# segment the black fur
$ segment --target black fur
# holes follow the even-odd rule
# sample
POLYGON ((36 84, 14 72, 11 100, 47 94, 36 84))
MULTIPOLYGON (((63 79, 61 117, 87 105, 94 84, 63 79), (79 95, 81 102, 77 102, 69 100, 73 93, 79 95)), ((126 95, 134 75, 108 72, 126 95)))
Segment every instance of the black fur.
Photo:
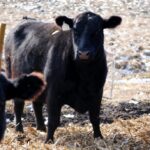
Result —
MULTIPOLYGON (((65 16, 59 16, 56 20, 57 25, 31 21, 24 22, 16 27, 8 36, 6 40, 5 53, 6 60, 10 59, 12 60, 5 62, 15 62, 7 65, 12 67, 8 72, 13 77, 17 77, 23 73, 29 73, 36 70, 44 73, 47 84, 47 88, 42 96, 37 103, 33 103, 35 114, 36 115, 37 129, 41 130, 45 130, 44 120, 42 114, 42 103, 44 98, 46 100, 48 107, 48 132, 46 141, 53 140, 54 133, 59 124, 61 108, 65 103, 69 105, 79 112, 84 113, 88 110, 94 133, 94 137, 102 137, 99 126, 99 115, 101 102, 103 93, 103 89, 107 74, 107 66, 104 48, 104 38, 103 29, 112 27, 113 28, 120 24, 119 17, 113 17, 107 21, 98 15, 91 12, 85 12, 72 19, 65 16), (16 46, 17 40, 16 33, 20 27, 22 30, 22 26, 26 28, 19 33, 22 35, 26 35, 25 38, 20 40, 20 44, 16 46), (63 23, 67 23, 70 27, 70 30, 66 31, 61 30, 63 23)), ((21 116, 23 109, 23 103, 19 103, 15 101, 16 124, 20 124, 15 130, 23 131, 21 120, 21 116)))
POLYGON ((116 16, 112 16, 108 19, 103 21, 105 22, 104 23, 103 27, 106 28, 113 28, 120 24, 121 24, 122 20, 120 17, 116 16))
POLYGON ((35 73, 28 75, 24 75, 19 78, 18 78, 14 80, 10 80, 6 78, 3 74, 0 74, 0 117, 0 141, 1 141, 4 135, 5 127, 6 129, 5 112, 5 106, 6 100, 8 100, 14 98, 18 98, 29 99, 33 98, 33 97, 38 95, 44 90, 45 84, 44 80, 42 78, 41 74, 37 73, 35 73))

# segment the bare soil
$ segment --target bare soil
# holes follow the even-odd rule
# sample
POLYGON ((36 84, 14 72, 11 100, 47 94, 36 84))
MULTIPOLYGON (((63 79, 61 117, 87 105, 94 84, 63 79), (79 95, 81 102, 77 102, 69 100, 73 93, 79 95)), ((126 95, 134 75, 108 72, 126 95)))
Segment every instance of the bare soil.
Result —
MULTIPOLYGON (((64 106, 62 110, 60 126, 56 132, 55 137, 56 140, 54 144, 44 144, 46 133, 39 132, 35 128, 35 119, 33 111, 29 109, 30 103, 26 103, 26 106, 23 117, 23 121, 25 128, 25 133, 21 134, 15 133, 14 128, 15 126, 14 121, 13 106, 12 102, 8 102, 6 111, 7 115, 8 123, 4 141, 0 144, 0 149, 7 150, 43 149, 78 150, 82 149, 87 150, 98 150, 96 149, 105 150, 150 150, 150 101, 150 80, 143 81, 143 79, 150 79, 150 71, 147 67, 141 68, 142 65, 146 66, 150 63, 150 59, 144 55, 145 50, 150 50, 150 1, 146 0, 116 0, 112 1, 96 0, 87 1, 75 0, 72 1, 66 0, 0 0, 0 22, 6 23, 7 25, 6 35, 12 27, 13 27, 21 21, 23 16, 26 16, 47 22, 54 21, 54 18, 59 15, 66 15, 70 17, 73 17, 79 13, 84 11, 91 10, 107 18, 111 15, 120 15, 123 20, 122 24, 114 30, 105 30, 105 47, 107 51, 107 55, 109 70, 107 81, 105 87, 100 118, 101 116, 101 128, 104 136, 104 140, 94 140, 92 136, 92 128, 88 119, 87 114, 81 115, 76 112, 68 106, 64 106), (126 66, 132 72, 128 74, 124 73, 124 69, 126 66), (125 58, 128 57, 129 59, 125 60, 121 57, 125 58), (134 78, 136 82, 132 82, 134 78)), ((47 119, 46 106, 43 111, 45 117, 47 119)))

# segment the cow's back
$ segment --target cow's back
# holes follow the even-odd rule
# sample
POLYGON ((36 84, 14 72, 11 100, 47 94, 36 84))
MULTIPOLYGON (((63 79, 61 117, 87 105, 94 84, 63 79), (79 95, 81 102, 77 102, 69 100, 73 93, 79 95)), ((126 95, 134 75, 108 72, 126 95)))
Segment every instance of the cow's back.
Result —
POLYGON ((21 23, 9 33, 6 39, 5 46, 5 54, 6 66, 6 70, 8 77, 16 77, 23 73, 30 73, 33 71, 38 71, 43 72, 44 66, 46 62, 49 49, 53 42, 53 36, 52 36, 55 31, 60 30, 55 24, 46 23, 34 21, 24 21, 21 23))

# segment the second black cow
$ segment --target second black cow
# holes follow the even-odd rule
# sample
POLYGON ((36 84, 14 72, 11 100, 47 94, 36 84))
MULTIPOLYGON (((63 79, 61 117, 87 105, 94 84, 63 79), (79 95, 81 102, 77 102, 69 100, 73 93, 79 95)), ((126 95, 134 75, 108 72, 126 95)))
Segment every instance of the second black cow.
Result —
MULTIPOLYGON (((121 18, 118 16, 112 16, 108 19, 104 19, 97 14, 90 12, 86 12, 80 14, 73 19, 65 16, 60 16, 56 18, 56 24, 52 23, 45 23, 34 21, 25 21, 17 26, 16 28, 11 31, 6 40, 5 53, 8 77, 17 77, 23 73, 29 73, 33 71, 39 71, 44 73, 47 83, 47 87, 43 95, 35 102, 33 104, 35 112, 37 125, 37 129, 41 130, 45 130, 44 120, 42 114, 42 104, 44 100, 46 100, 48 109, 48 132, 46 142, 53 139, 54 133, 59 124, 60 120, 61 107, 65 104, 67 104, 76 110, 81 113, 89 112, 89 117, 92 124, 95 138, 98 137, 102 138, 99 125, 100 121, 99 116, 103 90, 107 74, 107 65, 104 47, 104 35, 103 30, 107 28, 114 28, 121 23, 121 18), (64 31, 61 28, 64 22, 70 26, 70 30, 64 31)), ((24 103, 15 100, 16 125, 17 124, 16 130, 23 131, 21 120, 21 117, 24 103)))

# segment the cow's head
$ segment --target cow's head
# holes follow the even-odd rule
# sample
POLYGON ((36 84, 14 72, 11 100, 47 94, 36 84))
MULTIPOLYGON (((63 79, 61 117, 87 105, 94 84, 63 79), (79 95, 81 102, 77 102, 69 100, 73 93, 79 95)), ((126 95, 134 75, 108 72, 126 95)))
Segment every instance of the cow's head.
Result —
POLYGON ((100 16, 94 13, 90 12, 84 12, 86 13, 79 14, 76 18, 72 19, 65 16, 60 16, 56 18, 56 21, 57 25, 62 26, 64 22, 65 23, 68 24, 72 31, 73 41, 74 50, 75 56, 76 59, 85 60, 87 61, 88 60, 94 59, 97 55, 101 55, 101 52, 103 52, 103 46, 104 40, 103 29, 110 28, 114 28, 120 24, 122 19, 118 16, 112 16, 108 19, 104 19, 100 16))

